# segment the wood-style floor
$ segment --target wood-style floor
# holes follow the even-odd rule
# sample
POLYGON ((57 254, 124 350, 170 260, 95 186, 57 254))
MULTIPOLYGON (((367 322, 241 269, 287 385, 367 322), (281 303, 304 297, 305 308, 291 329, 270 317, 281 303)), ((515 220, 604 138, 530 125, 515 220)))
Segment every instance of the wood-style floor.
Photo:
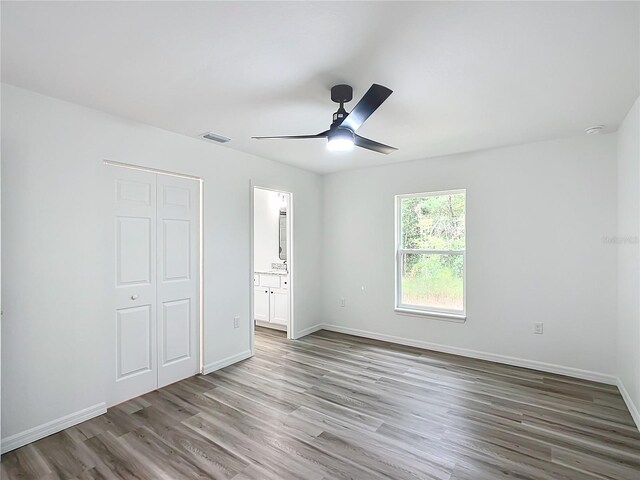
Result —
POLYGON ((282 333, 260 329, 256 337, 256 357, 206 376, 194 377, 110 409, 108 413, 2 456, 2 480, 21 478, 123 478, 160 479, 205 478, 245 480, 404 479, 494 480, 507 479, 591 479, 640 480, 640 435, 615 387, 523 369, 321 331, 298 341, 287 341, 282 333))

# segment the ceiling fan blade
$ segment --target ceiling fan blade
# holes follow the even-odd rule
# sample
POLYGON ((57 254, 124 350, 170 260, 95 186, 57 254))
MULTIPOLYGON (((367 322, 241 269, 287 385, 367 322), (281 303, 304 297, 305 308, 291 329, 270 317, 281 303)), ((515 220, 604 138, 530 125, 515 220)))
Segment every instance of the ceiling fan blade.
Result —
POLYGON ((353 109, 342 122, 341 126, 348 128, 355 132, 380 106, 391 94, 393 91, 385 87, 374 83, 353 109))
POLYGON ((388 154, 393 152, 398 149, 363 137, 356 134, 354 137, 354 144, 360 147, 384 154, 388 154))
POLYGON ((283 136, 254 136, 250 138, 257 139, 304 139, 323 138, 327 137, 329 130, 313 135, 305 135, 283 136))

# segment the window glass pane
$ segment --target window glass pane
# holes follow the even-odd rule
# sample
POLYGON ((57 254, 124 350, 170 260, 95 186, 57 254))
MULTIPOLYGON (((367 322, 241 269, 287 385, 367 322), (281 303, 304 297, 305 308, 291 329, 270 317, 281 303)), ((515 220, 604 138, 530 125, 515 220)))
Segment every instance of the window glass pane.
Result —
POLYGON ((463 311, 463 279, 464 257, 460 254, 436 254, 402 253, 401 290, 402 294, 401 303, 406 305, 463 311))
POLYGON ((409 197, 401 199, 401 248, 406 249, 464 250, 465 246, 465 196, 462 192, 458 194, 425 196, 421 197, 409 197))

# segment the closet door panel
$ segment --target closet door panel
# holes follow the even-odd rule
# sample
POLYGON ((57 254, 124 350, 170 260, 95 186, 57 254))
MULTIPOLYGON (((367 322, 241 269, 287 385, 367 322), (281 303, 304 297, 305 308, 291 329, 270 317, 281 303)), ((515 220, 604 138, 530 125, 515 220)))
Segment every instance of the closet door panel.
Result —
POLYGON ((110 224, 111 250, 113 254, 112 286, 113 290, 113 305, 109 320, 110 337, 114 343, 109 360, 109 379, 108 404, 113 405, 156 389, 157 383, 156 296, 156 174, 121 168, 109 168, 108 180, 112 209, 110 224))
POLYGON ((199 369, 199 347, 197 339, 199 295, 198 285, 199 225, 199 184, 197 180, 162 175, 158 175, 157 192, 157 212, 158 278, 157 282, 158 310, 161 316, 159 323, 158 342, 159 359, 158 378, 158 386, 161 387, 196 374, 199 369))

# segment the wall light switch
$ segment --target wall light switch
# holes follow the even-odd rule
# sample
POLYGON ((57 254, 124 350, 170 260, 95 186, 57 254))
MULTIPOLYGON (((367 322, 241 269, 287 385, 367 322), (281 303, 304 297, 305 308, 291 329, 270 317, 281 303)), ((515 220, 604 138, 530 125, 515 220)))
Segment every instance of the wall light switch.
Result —
POLYGON ((234 316, 234 328, 239 328, 239 324, 240 318, 239 316, 234 316))
POLYGON ((343 296, 340 300, 340 305, 341 307, 345 307, 346 303, 345 299, 343 296))
POLYGON ((534 323, 534 334, 543 334, 543 323, 534 323))

